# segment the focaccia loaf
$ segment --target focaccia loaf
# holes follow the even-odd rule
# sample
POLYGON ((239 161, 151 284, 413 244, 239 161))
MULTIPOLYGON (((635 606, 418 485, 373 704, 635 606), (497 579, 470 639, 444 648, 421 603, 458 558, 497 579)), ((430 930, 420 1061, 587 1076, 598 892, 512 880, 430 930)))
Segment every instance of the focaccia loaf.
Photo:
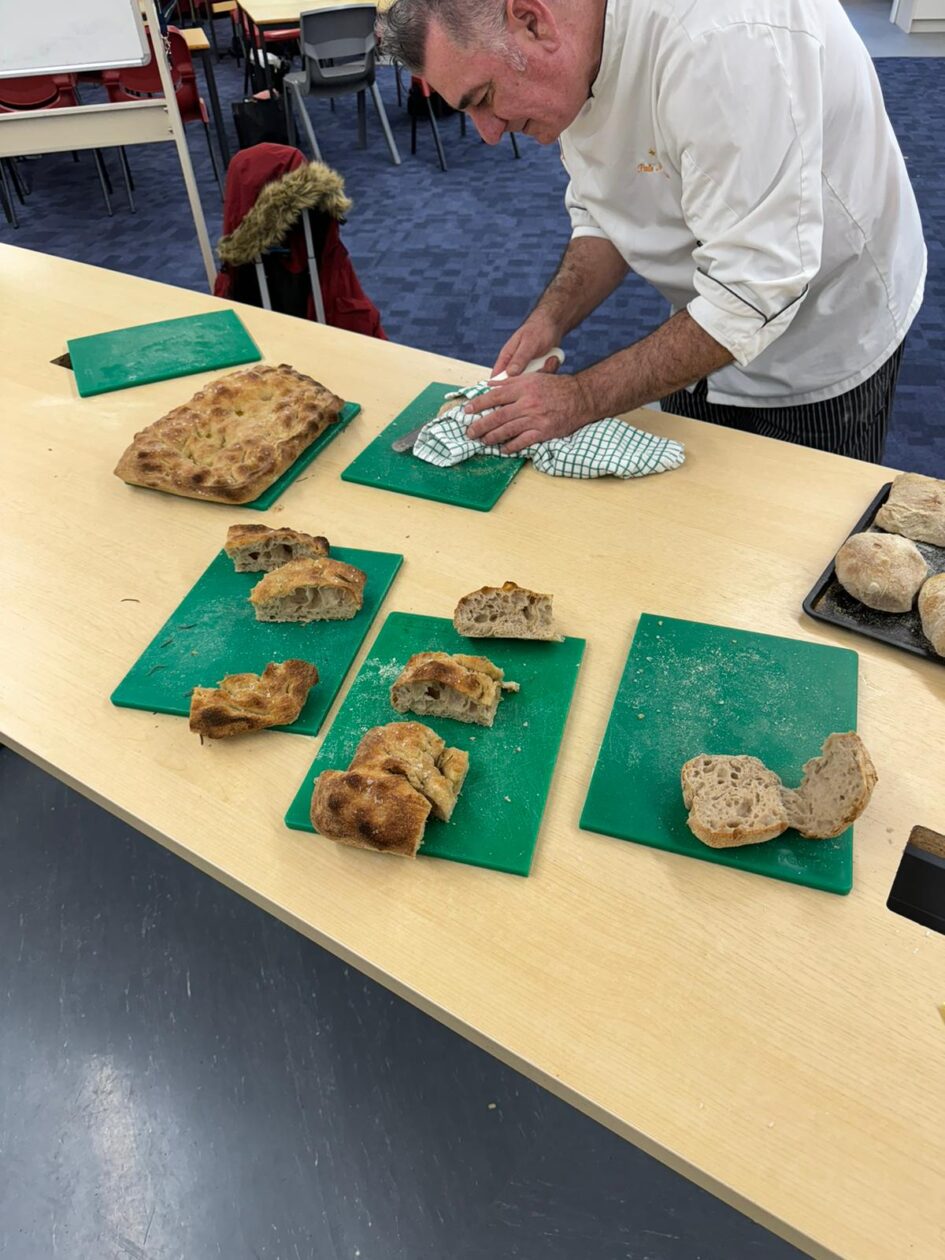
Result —
POLYGON ((236 572, 267 572, 294 560, 319 558, 329 555, 329 544, 326 538, 320 536, 316 537, 287 528, 274 529, 261 524, 237 524, 229 527, 224 549, 233 562, 236 572))
POLYGON ((254 587, 249 597, 254 606, 257 620, 280 622, 305 622, 329 620, 348 620, 354 617, 363 605, 363 591, 367 575, 355 567, 334 559, 327 557, 313 560, 296 560, 283 565, 269 573, 254 587))
POLYGON ((505 637, 535 640, 563 640, 555 629, 552 607, 552 596, 529 590, 507 580, 502 587, 484 587, 461 598, 455 609, 453 623, 457 632, 467 637, 505 637))
POLYGON ((840 835, 865 810, 878 777, 868 752, 856 732, 830 734, 818 756, 805 763, 802 782, 797 789, 786 789, 777 775, 752 756, 697 756, 684 764, 681 774, 683 801, 689 811, 688 826, 695 836, 710 847, 721 848, 754 844, 773 839, 792 827, 807 839, 828 839, 840 835))
POLYGON ((246 673, 225 676, 216 689, 200 687, 194 688, 191 698, 190 728, 193 732, 213 738, 223 738, 295 722, 303 708, 310 690, 318 681, 318 669, 312 664, 303 660, 291 659, 281 663, 268 663, 261 675, 246 673))
POLYGON ((928 574, 928 566, 914 542, 899 535, 870 531, 852 535, 838 551, 835 561, 837 579, 848 593, 865 605, 879 611, 894 613, 908 612, 912 607, 916 594, 928 574))
POLYGON ((316 781, 311 802, 311 820, 318 833, 343 844, 414 857, 421 843, 431 808, 435 817, 449 821, 468 769, 468 753, 448 746, 433 731, 419 723, 403 722, 371 728, 362 738, 347 771, 325 770, 316 781))
POLYGON ((450 655, 443 652, 424 652, 413 655, 391 688, 391 702, 395 710, 425 715, 449 717, 459 721, 492 727, 500 698, 505 690, 518 691, 518 684, 504 681, 504 672, 486 658, 461 654, 450 655))
POLYGON ((318 382, 284 364, 277 366, 256 366, 222 376, 199 391, 190 401, 178 407, 137 434, 115 467, 115 474, 124 481, 186 497, 236 504, 249 502, 270 486, 325 429, 338 421, 344 401, 318 382))
POLYGON ((874 522, 882 529, 911 539, 945 547, 945 481, 914 473, 906 473, 895 477, 888 499, 880 508, 874 522))

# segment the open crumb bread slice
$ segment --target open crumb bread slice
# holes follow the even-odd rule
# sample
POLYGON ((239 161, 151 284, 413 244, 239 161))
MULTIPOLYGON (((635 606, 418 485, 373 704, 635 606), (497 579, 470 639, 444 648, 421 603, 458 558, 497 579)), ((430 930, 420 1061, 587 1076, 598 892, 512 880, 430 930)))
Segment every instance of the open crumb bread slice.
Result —
POLYGON ((330 620, 347 620, 353 618, 363 605, 363 591, 367 575, 355 567, 329 557, 292 561, 265 575, 253 589, 249 597, 254 606, 257 620, 279 622, 306 622, 330 620))
POLYGON ((522 639, 561 641, 563 637, 555 629, 552 605, 553 596, 525 589, 511 581, 507 581, 500 587, 484 587, 461 598, 454 612, 453 623, 457 632, 467 637, 505 637, 522 639))
POLYGON ((758 843, 779 836, 788 826, 787 814, 782 799, 780 778, 753 756, 700 755, 686 762, 681 773, 684 804, 690 811, 688 822, 690 830, 704 843, 714 848, 733 847, 758 843))
POLYGON ((326 538, 313 536, 287 528, 274 529, 261 524, 237 524, 229 527, 224 549, 232 561, 237 572, 269 572, 291 561, 302 559, 315 559, 329 555, 329 544, 326 538))
POLYGON ((398 712, 413 712, 419 715, 447 717, 467 723, 492 726, 503 690, 518 691, 518 684, 504 681, 504 672, 485 657, 439 652, 424 652, 413 655, 391 688, 391 703, 398 712))
POLYGON ((855 732, 831 734, 825 742, 820 755, 808 761, 804 766, 802 782, 796 790, 784 789, 782 793, 789 824, 807 838, 826 839, 838 836, 860 816, 868 803, 877 780, 877 774, 865 745, 855 732))

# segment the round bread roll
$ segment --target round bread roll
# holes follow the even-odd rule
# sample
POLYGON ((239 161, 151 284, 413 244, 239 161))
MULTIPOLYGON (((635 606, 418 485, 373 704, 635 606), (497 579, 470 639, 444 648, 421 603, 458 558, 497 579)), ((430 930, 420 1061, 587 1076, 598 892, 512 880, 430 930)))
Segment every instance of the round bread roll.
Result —
POLYGON ((935 652, 939 655, 945 657, 945 571, 928 579, 924 584, 919 594, 918 605, 923 632, 930 641, 935 652))
POLYGON ((912 607, 916 594, 928 575, 928 566, 914 542, 899 535, 869 532, 852 535, 838 551, 835 562, 837 578, 847 592, 865 605, 879 611, 894 613, 908 612, 912 607))

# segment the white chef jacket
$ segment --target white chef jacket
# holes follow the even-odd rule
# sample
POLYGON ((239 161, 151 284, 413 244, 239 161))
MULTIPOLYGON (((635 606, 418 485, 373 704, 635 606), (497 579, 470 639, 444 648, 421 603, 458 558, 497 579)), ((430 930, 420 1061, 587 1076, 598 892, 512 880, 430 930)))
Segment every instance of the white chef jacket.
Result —
POLYGON ((608 238, 630 266, 732 353, 735 362, 709 377, 708 400, 733 405, 792 406, 824 400, 848 391, 872 375, 896 350, 922 302, 927 256, 916 201, 884 104, 872 61, 837 0, 608 0, 600 69, 584 108, 559 139, 570 182, 565 196, 574 235, 608 238))

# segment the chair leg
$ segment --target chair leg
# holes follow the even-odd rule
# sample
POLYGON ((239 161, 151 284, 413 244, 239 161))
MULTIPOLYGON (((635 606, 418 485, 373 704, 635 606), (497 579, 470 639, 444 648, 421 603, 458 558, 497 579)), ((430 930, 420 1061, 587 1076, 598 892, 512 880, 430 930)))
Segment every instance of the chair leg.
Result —
POLYGON ((395 61, 392 63, 395 75, 395 80, 396 86, 398 107, 402 107, 403 101, 403 90, 401 80, 401 68, 399 63, 395 61))
POLYGON ((371 93, 391 156, 393 164, 399 166, 401 162, 400 155, 393 137, 384 105, 376 82, 371 85, 371 93))
POLYGON ((118 150, 119 156, 119 161, 125 186, 129 208, 131 213, 136 213, 136 206, 133 194, 134 184, 126 154, 123 146, 119 146, 118 150))
POLYGON ((305 99, 296 85, 292 83, 291 90, 295 95, 295 99, 307 137, 311 151, 315 160, 319 161, 323 160, 312 126, 310 117, 305 103, 305 99))
POLYGON ((445 172, 447 169, 444 152, 438 127, 436 120, 431 97, 425 97, 434 141, 441 170, 445 172))
POLYGON ((520 159, 521 155, 516 136, 514 132, 509 132, 515 158, 520 159))
POLYGON ((266 310, 272 310, 271 302, 265 270, 261 258, 257 257, 255 261, 255 269, 262 305, 266 310))
POLYGON ((7 173, 7 162, 4 158, 0 163, 0 201, 5 217, 14 229, 18 229, 19 224, 7 173))
POLYGON ((357 92, 358 141, 358 147, 364 149, 367 145, 366 108, 365 92, 362 90, 357 92))
POLYGON ((203 123, 211 164, 215 180, 216 180, 221 196, 223 191, 218 165, 214 153, 208 123, 203 123))
POLYGON ((109 172, 104 160, 101 150, 94 151, 101 163, 101 168, 104 178, 105 187, 110 195, 114 192, 114 188, 112 182, 109 172))
POLYGON ((313 236, 308 211, 303 211, 301 218, 305 237, 308 267, 317 322, 324 324, 327 322, 315 255, 313 236))
POLYGON ((292 95, 291 90, 286 90, 283 97, 286 122, 287 139, 290 147, 297 147, 297 131, 292 104, 292 95))
POLYGON ((113 217, 113 211, 109 195, 107 173, 100 153, 97 149, 92 151, 104 201, 108 215, 113 217))
POLYGON ((17 168, 17 159, 9 159, 9 173, 17 198, 23 206, 26 204, 26 197, 29 191, 26 187, 17 168))

